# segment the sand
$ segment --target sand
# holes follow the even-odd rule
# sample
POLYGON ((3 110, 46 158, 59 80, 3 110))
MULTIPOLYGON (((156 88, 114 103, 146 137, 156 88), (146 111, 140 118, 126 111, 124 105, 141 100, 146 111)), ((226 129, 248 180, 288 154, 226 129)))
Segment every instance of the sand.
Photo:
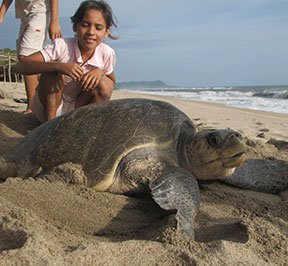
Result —
MULTIPOLYGON (((85 187, 44 180, 26 179, 11 177, 0 183, 0 265, 288 265, 288 204, 287 197, 246 190, 234 187, 218 182, 201 185, 201 207, 196 219, 196 241, 189 241, 175 230, 175 216, 164 213, 150 198, 134 198, 106 193, 98 193, 85 187)), ((242 132, 248 143, 248 157, 253 158, 266 158, 277 161, 281 161, 288 167, 288 116, 279 114, 227 107, 223 105, 184 101, 175 99, 137 94, 121 90, 114 92, 113 99, 137 97, 159 99, 170 102, 180 108, 194 120, 199 129, 211 128, 231 128, 242 132)), ((20 113, 26 108, 25 104, 15 102, 12 98, 25 98, 24 88, 22 84, 0 83, 0 168, 0 173, 13 175, 13 168, 4 168, 4 163, 10 160, 14 145, 39 124, 31 115, 24 115, 20 113)))

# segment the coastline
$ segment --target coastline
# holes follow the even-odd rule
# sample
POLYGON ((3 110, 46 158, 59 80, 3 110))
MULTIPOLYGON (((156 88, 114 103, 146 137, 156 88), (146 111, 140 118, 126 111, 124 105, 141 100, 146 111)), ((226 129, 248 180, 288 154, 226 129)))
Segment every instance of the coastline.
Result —
MULTIPOLYGON (((173 215, 167 216, 148 198, 136 198, 106 193, 98 193, 88 188, 58 181, 50 182, 46 180, 30 178, 24 180, 18 177, 10 177, 0 183, 0 264, 9 265, 172 265, 286 265, 288 253, 288 204, 287 195, 275 195, 242 189, 217 182, 200 185, 201 202, 200 209, 195 221, 196 241, 190 241, 175 232, 175 219, 173 215)), ((178 107, 191 117, 199 129, 212 128, 229 128, 241 131, 247 141, 249 158, 268 159, 284 165, 288 170, 288 148, 287 115, 230 107, 220 104, 187 101, 166 97, 160 97, 121 90, 113 91, 113 99, 134 98, 148 98, 166 101, 178 107)), ((27 134, 40 124, 30 115, 22 115, 27 105, 15 102, 12 98, 25 98, 24 84, 0 84, 0 174, 7 174, 9 170, 4 168, 4 164, 10 157, 15 145, 27 134)))
POLYGON ((288 124, 288 115, 278 113, 255 110, 233 107, 218 103, 184 100, 166 96, 161 96, 142 94, 138 92, 133 92, 122 89, 120 90, 115 90, 112 97, 113 99, 124 98, 148 98, 158 100, 164 100, 176 106, 186 113, 191 119, 196 119, 200 118, 205 121, 205 122, 218 128, 230 128, 241 131, 241 133, 245 133, 248 137, 255 138, 261 133, 266 133, 267 137, 276 138, 276 139, 288 141, 287 122, 288 124))

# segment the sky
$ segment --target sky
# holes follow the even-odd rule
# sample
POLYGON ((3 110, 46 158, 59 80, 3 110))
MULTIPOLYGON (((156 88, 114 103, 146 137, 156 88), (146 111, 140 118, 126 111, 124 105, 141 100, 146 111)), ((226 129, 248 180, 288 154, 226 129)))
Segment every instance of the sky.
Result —
MULTIPOLYGON (((106 0, 111 6, 117 19, 118 28, 112 28, 112 34, 119 35, 120 40, 107 40, 108 44, 115 50, 117 57, 115 72, 118 82, 127 81, 142 81, 161 80, 170 85, 183 86, 225 86, 266 85, 288 85, 288 0, 179 0, 175 1, 167 0, 106 0)), ((0 27, 0 47, 6 47, 15 48, 15 37, 17 37, 18 27, 14 17, 14 7, 11 7, 4 23, 0 27)), ((75 11, 82 1, 70 0, 59 0, 59 5, 63 35, 68 37, 73 35, 69 18, 75 11)))

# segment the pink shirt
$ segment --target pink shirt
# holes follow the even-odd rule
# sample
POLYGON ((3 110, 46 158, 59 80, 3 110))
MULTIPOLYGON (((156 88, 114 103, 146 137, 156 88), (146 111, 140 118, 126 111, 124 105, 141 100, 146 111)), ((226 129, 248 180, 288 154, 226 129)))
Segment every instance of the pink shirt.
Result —
MULTIPOLYGON (((104 73, 107 75, 113 72, 116 60, 116 56, 114 51, 111 47, 104 43, 100 43, 96 48, 92 57, 88 61, 83 64, 83 61, 79 47, 77 37, 73 38, 59 38, 54 40, 52 44, 49 44, 44 48, 40 51, 44 58, 45 62, 54 61, 65 63, 78 63, 84 70, 84 74, 96 67, 103 69, 104 73)), ((64 80, 63 101, 73 102, 79 93, 81 89, 79 82, 74 82, 70 77, 65 75, 64 80)))

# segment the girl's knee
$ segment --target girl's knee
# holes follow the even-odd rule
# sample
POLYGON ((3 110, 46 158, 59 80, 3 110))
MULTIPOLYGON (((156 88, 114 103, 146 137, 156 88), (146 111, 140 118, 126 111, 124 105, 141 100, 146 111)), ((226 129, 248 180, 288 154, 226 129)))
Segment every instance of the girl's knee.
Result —
POLYGON ((46 80, 49 81, 55 81, 62 80, 62 74, 59 72, 45 72, 41 74, 41 78, 46 80))
POLYGON ((98 96, 100 99, 100 101, 108 101, 110 100, 112 95, 112 91, 108 90, 100 89, 98 92, 98 96))
POLYGON ((108 101, 111 99, 112 93, 114 87, 114 83, 110 80, 109 79, 107 83, 107 77, 105 81, 105 79, 101 79, 101 80, 96 88, 88 91, 83 92, 85 91, 80 92, 76 99, 75 106, 77 108, 88 104, 95 103, 99 103, 103 102, 108 101))
POLYGON ((107 101, 111 99, 112 93, 114 86, 113 82, 107 82, 107 80, 103 79, 101 79, 96 90, 98 95, 98 97, 100 97, 102 101, 107 101))
POLYGON ((46 72, 41 74, 39 82, 39 88, 44 87, 45 89, 46 90, 52 92, 59 92, 63 87, 64 83, 63 76, 61 73, 57 72, 46 72))

